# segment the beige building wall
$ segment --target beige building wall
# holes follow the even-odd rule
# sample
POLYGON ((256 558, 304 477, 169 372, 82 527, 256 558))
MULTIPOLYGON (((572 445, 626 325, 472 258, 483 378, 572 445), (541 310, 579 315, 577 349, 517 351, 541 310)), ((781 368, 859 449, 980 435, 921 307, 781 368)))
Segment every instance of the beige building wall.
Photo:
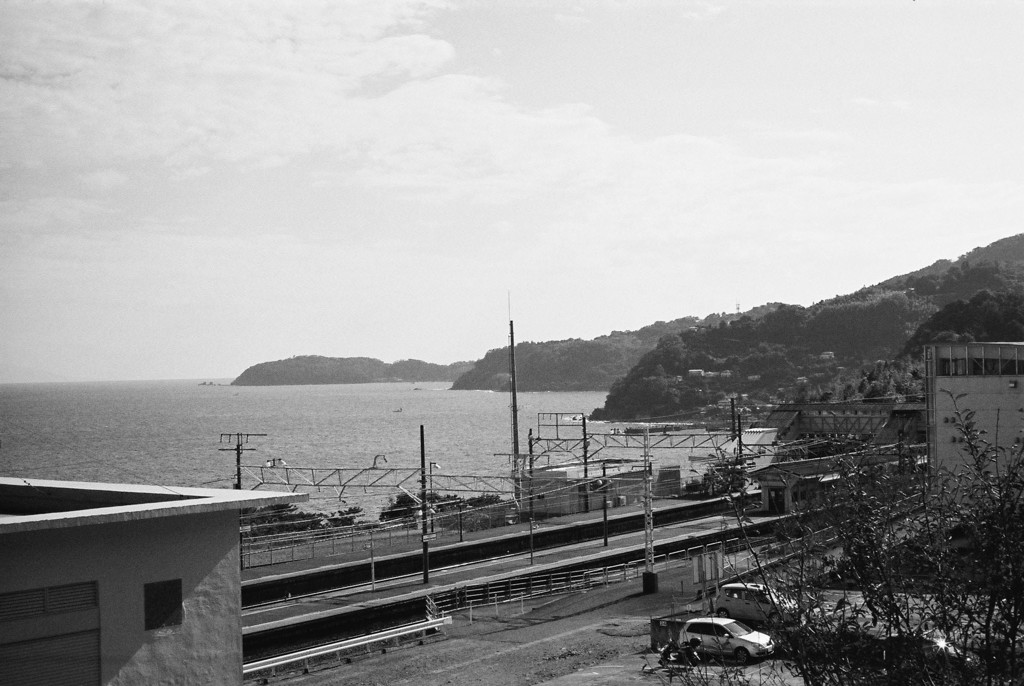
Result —
POLYGON ((1021 439, 1024 422, 1024 343, 975 343, 926 346, 926 397, 929 456, 933 468, 955 469, 967 460, 962 434, 958 427, 956 411, 973 411, 977 427, 985 431, 984 440, 1008 448, 1021 439))
POLYGON ((0 477, 0 686, 50 686, 54 684, 129 685, 196 684, 241 685, 242 674, 241 577, 239 559, 239 514, 242 509, 305 501, 306 494, 128 484, 111 484, 0 477))
POLYGON ((97 583, 99 609, 0 624, 0 643, 29 640, 59 630, 99 628, 102 684, 242 684, 242 648, 238 524, 238 512, 234 510, 7 534, 0 538, 0 571, 4 593, 93 581, 97 583), (183 613, 180 625, 145 630, 144 584, 181 579, 183 613))

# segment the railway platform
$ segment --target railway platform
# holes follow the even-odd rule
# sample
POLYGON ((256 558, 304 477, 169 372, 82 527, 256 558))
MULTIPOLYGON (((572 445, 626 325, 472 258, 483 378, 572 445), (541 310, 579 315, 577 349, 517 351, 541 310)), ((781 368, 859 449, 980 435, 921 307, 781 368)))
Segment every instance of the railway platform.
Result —
MULTIPOLYGON (((644 565, 644 537, 642 531, 609 537, 607 547, 601 538, 536 551, 492 558, 430 571, 426 579, 419 573, 349 587, 335 592, 314 594, 285 603, 246 608, 243 614, 247 659, 259 654, 260 635, 267 637, 288 632, 290 627, 309 622, 344 621, 343 617, 381 618, 389 612, 396 614, 401 610, 420 613, 427 602, 461 593, 477 593, 470 601, 486 605, 491 599, 516 594, 529 596, 536 594, 534 581, 541 590, 571 586, 575 583, 570 570, 587 570, 586 586, 638 576, 644 565), (519 584, 523 579, 530 579, 529 590, 519 584)), ((655 530, 655 551, 661 551, 656 558, 655 572, 666 571, 679 564, 678 559, 695 540, 722 539, 730 534, 730 515, 717 514, 661 527, 655 530), (671 551, 681 551, 673 563, 671 551)), ((289 578, 349 564, 365 564, 365 552, 360 551, 343 556, 295 561, 251 574, 252 579, 289 578)), ((569 526, 589 520, 584 513, 559 523, 548 520, 546 526, 569 526)), ((419 565, 420 550, 410 550, 396 555, 414 558, 419 565)), ((493 539, 493 532, 480 532, 479 542, 493 539)), ((685 507, 686 503, 670 502, 659 508, 685 507)), ((672 591, 680 598, 680 585, 673 583, 672 591)), ((503 531, 502 536, 522 535, 503 531)), ((473 538, 463 544, 474 545, 473 538)))

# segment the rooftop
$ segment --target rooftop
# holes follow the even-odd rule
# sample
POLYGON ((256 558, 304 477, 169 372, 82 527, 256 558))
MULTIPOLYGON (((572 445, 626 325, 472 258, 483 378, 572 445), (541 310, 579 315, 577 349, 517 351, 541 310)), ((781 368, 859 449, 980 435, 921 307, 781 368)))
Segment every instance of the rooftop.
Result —
POLYGON ((178 487, 151 485, 98 483, 0 477, 0 534, 62 528, 85 525, 263 507, 308 500, 308 494, 285 492, 178 487))

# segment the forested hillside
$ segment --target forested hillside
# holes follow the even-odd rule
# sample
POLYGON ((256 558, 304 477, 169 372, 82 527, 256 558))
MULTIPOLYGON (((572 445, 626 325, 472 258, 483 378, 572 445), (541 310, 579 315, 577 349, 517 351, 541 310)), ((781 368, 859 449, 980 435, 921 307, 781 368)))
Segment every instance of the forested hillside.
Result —
MULTIPOLYGON (((702 392, 712 397, 737 391, 769 398, 785 392, 804 395, 818 383, 829 383, 838 367, 870 367, 877 360, 890 360, 900 352, 917 326, 941 307, 957 300, 967 300, 983 288, 996 292, 1024 292, 1024 233, 975 249, 955 261, 941 260, 926 268, 808 307, 771 303, 742 314, 714 314, 703 319, 688 317, 654 324, 634 332, 616 332, 596 339, 519 343, 516 347, 517 388, 524 391, 611 390, 606 416, 658 416, 663 409, 696 406, 702 392), (697 385, 667 380, 706 366, 711 371, 732 371, 735 375, 697 385), (835 361, 824 363, 815 356, 833 352, 835 361), (650 389, 659 400, 642 401, 650 389), (680 354, 674 338, 678 338, 687 352, 680 354), (798 378, 808 376, 809 382, 795 383, 798 378)), ((452 386, 460 390, 507 390, 509 386, 509 357, 507 347, 490 351, 452 386)))
MULTIPOLYGON (((867 288, 806 307, 770 303, 741 314, 713 314, 702 319, 692 316, 654 324, 635 331, 618 331, 593 339, 517 343, 516 348, 517 388, 523 391, 609 390, 606 406, 595 411, 595 418, 629 419, 681 415, 733 394, 746 394, 756 400, 867 396, 914 393, 915 382, 913 367, 899 356, 912 356, 928 340, 1024 340, 1024 315, 1017 316, 1013 299, 1024 294, 1024 233, 973 250, 955 261, 945 260, 867 288), (983 289, 992 293, 972 301, 983 289), (936 319, 928 319, 946 305, 936 319)), ((232 383, 239 385, 363 383, 385 381, 452 381, 455 390, 507 390, 510 382, 508 347, 488 351, 481 360, 442 366, 411 359, 389 364, 374 359, 303 356, 252 366, 232 383)))
POLYGON ((635 419, 645 417, 667 417, 685 413, 739 392, 766 403, 784 395, 799 396, 810 386, 830 384, 836 374, 851 366, 859 367, 868 361, 895 357, 917 326, 937 309, 924 299, 903 292, 873 289, 866 289, 856 294, 806 307, 784 305, 757 322, 746 317, 711 329, 688 330, 665 336, 626 375, 612 386, 604 407, 593 414, 595 419, 635 419))
MULTIPOLYGON (((556 391, 605 390, 629 371, 645 353, 653 348, 661 337, 694 327, 714 327, 742 317, 757 319, 774 310, 779 304, 766 304, 743 314, 713 314, 703 319, 687 317, 667 322, 659 322, 632 332, 616 332, 590 340, 575 339, 537 343, 525 342, 516 344, 517 388, 526 391, 556 391)), ((509 390, 509 351, 506 347, 490 351, 453 384, 453 390, 509 390)))
POLYGON ((826 401, 920 396, 923 392, 923 364, 921 353, 925 344, 942 342, 965 343, 977 341, 1024 341, 1024 292, 992 292, 984 289, 968 300, 957 300, 946 305, 922 324, 908 341, 899 357, 893 360, 880 361, 869 367, 847 370, 834 378, 831 386, 816 390, 818 399, 826 401))
POLYGON ((1000 292, 980 291, 968 300, 960 300, 950 303, 919 327, 902 351, 904 356, 916 356, 925 344, 932 342, 959 342, 964 343, 978 341, 994 342, 1007 341, 1024 341, 1024 288, 1011 292, 1000 292))
POLYGON ((880 283, 876 287, 897 290, 913 289, 923 295, 932 297, 939 306, 957 299, 967 299, 980 290, 1011 291, 1020 289, 1024 281, 1024 234, 1003 238, 987 246, 975 248, 955 261, 940 260, 929 266, 902 276, 897 276, 880 283))
POLYGON ((755 401, 868 398, 919 393, 919 373, 911 359, 919 355, 923 344, 931 341, 1024 340, 1024 286, 1018 265, 994 263, 971 264, 965 261, 948 267, 944 273, 909 277, 896 283, 907 287, 901 291, 879 286, 807 307, 782 306, 758 322, 742 319, 711 329, 684 331, 663 337, 626 375, 612 386, 604 406, 593 413, 595 419, 677 418, 732 394, 745 394, 755 401))

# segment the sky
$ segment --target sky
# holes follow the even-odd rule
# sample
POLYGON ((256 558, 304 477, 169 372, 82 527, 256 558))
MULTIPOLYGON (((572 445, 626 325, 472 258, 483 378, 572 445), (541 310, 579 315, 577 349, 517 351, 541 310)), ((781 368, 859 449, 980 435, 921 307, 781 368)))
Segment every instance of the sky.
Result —
POLYGON ((1018 1, 860 0, 591 0, 215 0, 52 2, 2 0, 0 9, 0 382, 234 378, 252 364, 303 354, 447 363, 475 359, 507 344, 510 318, 519 342, 591 338, 678 317, 745 310, 770 302, 811 305, 1024 231, 1024 3, 1018 1))

